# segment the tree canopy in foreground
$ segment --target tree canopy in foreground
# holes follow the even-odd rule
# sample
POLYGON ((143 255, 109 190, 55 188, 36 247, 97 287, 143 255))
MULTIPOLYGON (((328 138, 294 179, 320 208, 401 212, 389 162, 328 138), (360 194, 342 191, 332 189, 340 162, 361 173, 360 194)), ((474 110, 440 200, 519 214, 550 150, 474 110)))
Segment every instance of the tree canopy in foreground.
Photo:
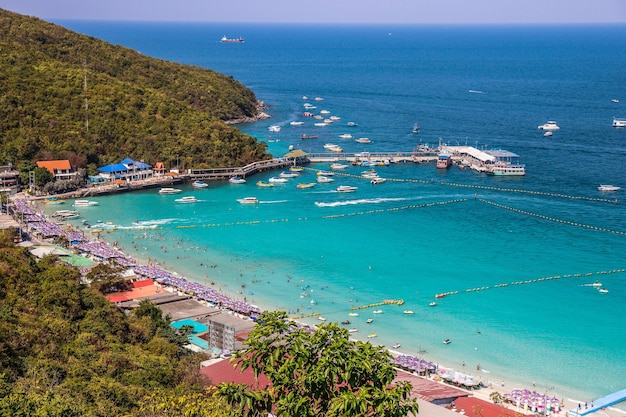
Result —
POLYGON ((241 370, 250 368, 257 377, 263 372, 271 384, 263 390, 252 390, 242 384, 225 383, 218 386, 233 407, 233 415, 248 416, 265 415, 270 412, 281 417, 329 417, 352 416, 404 417, 418 411, 417 401, 409 397, 411 386, 408 382, 393 383, 396 372, 391 363, 391 354, 382 347, 376 347, 369 343, 350 340, 348 332, 335 323, 321 324, 314 332, 288 320, 285 312, 264 312, 246 341, 246 349, 238 353, 234 360, 241 370))

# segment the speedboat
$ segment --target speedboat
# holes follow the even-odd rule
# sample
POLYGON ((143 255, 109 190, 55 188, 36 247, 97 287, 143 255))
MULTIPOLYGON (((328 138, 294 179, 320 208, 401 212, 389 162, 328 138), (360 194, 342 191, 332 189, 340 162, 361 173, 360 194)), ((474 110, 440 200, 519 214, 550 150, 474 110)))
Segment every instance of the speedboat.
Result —
POLYGON ((327 171, 321 170, 317 172, 316 175, 321 176, 333 176, 334 174, 335 173, 331 171, 327 171))
POLYGON ((330 114, 330 111, 326 110, 322 110, 321 109, 320 114, 330 114))
POLYGON ((352 328, 348 330, 349 333, 353 333, 358 332, 358 329, 354 328, 352 328))
POLYGON ((451 343, 451 340, 449 339, 445 339, 444 341, 443 339, 443 344, 447 344, 446 345, 451 343))
POLYGON ((174 188, 168 187, 164 187, 159 190, 159 194, 176 194, 182 192, 182 191, 183 190, 174 188))
POLYGON ((349 165, 338 163, 334 163, 330 165, 330 169, 337 170, 345 169, 349 167, 349 165))
POLYGON ((370 338, 374 338, 377 337, 377 334, 373 333, 370 334, 366 337, 370 338))
POLYGON ((275 132, 273 133, 280 132, 281 128, 281 127, 277 125, 273 125, 268 128, 268 130, 271 132, 275 132))
POLYGON ((294 172, 301 172, 305 169, 303 167, 299 166, 293 166, 289 168, 289 171, 294 172))
POLYGON ((373 322, 373 318, 368 318, 366 321, 367 324, 371 324, 373 322))
POLYGON ((175 199, 175 202, 180 203, 195 203, 199 201, 199 200, 195 199, 197 198, 193 196, 186 196, 181 198, 175 199))
POLYGON ((299 175, 298 171, 294 170, 293 172, 290 168, 290 171, 284 171, 279 174, 279 177, 284 178, 294 178, 298 176, 300 176, 299 175))
POLYGON ((275 185, 272 183, 267 183, 262 181, 258 181, 256 184, 257 186, 262 187, 272 187, 275 185))
POLYGON ((408 314, 411 315, 409 314, 414 314, 414 311, 412 310, 404 310, 403 312, 404 314, 408 314))
POLYGON ((334 179, 329 177, 320 175, 321 176, 317 176, 317 182, 322 183, 326 183, 333 182, 334 180, 334 179))
POLYGON ((344 150, 339 146, 335 144, 329 143, 324 145, 324 148, 328 150, 328 151, 340 153, 344 150))
POLYGON ((373 314, 382 314, 383 312, 383 310, 375 310, 374 309, 373 314))
POLYGON ((538 126, 538 129, 543 130, 559 130, 560 128, 555 121, 548 121, 547 123, 538 126))
POLYGON ((246 180, 237 176, 236 176, 229 178, 229 183, 234 184, 242 184, 246 183, 246 180))
POLYGON ((429 306, 433 307, 437 305, 437 303, 433 301, 431 302, 430 302, 429 306))
POLYGON ((602 293, 606 293, 610 292, 608 290, 604 288, 601 288, 597 290, 599 291, 597 292, 602 293))
POLYGON ((600 191, 617 191, 621 189, 621 187, 611 185, 603 184, 598 187, 599 192, 600 191))
POLYGON ((401 344, 399 343, 397 343, 392 346, 393 349, 397 349, 401 347, 401 344))
POLYGON ((203 181, 199 180, 195 180, 194 182, 193 180, 192 186, 196 188, 204 188, 208 187, 208 184, 203 181))
POLYGON ((348 314, 349 316, 354 317, 355 317, 359 316, 359 313, 353 312, 352 312, 348 314))
POLYGON ((294 121, 290 122, 290 125, 295 126, 299 126, 304 124, 304 122, 300 121, 294 121))
POLYGON ((386 179, 381 177, 376 176, 371 179, 371 184, 375 185, 383 183, 387 180, 386 179))
POLYGON ((363 144, 367 144, 371 143, 371 141, 370 139, 366 137, 362 137, 355 140, 355 142, 363 144))
POLYGON ((94 206, 99 204, 98 202, 89 200, 75 200, 73 204, 71 205, 75 206, 79 206, 83 207, 90 206, 94 206))
POLYGON ((354 122, 351 121, 347 123, 347 126, 351 127, 355 127, 358 125, 354 122))
POLYGON ((413 127, 412 132, 412 133, 417 134, 419 132, 419 128, 420 128, 419 124, 416 122, 413 127))
POLYGON ((288 179, 286 178, 276 177, 272 177, 268 179, 269 183, 284 183, 288 182, 288 179))
POLYGON ((316 318, 321 321, 326 321, 326 318, 323 316, 320 315, 316 318))
POLYGON ((357 190, 359 188, 352 186, 344 185, 340 185, 342 186, 337 187, 336 191, 339 192, 353 192, 357 190))
POLYGON ((297 185, 296 188, 301 189, 311 188, 312 187, 316 185, 316 183, 301 183, 297 185))
POLYGON ((351 139, 354 137, 351 134, 347 133, 345 134, 339 135, 339 138, 344 139, 351 139))
POLYGON ((244 197, 246 198, 238 199, 237 200, 238 202, 242 204, 256 204, 260 201, 255 197, 244 197))
POLYGON ((545 137, 549 137, 553 135, 553 132, 551 131, 546 131, 543 136, 545 137))

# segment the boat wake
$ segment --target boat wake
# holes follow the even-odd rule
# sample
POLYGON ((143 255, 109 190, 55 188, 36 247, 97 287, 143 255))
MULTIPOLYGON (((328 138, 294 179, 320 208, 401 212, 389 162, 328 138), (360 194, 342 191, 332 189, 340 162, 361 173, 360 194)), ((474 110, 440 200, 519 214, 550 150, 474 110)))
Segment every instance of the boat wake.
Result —
POLYGON ((269 200, 267 201, 259 201, 259 204, 272 204, 285 203, 289 201, 287 200, 269 200))
POLYGON ((326 203, 324 202, 315 202, 316 207, 336 207, 352 205, 367 204, 378 204, 387 202, 404 201, 409 200, 406 198, 376 198, 372 199, 362 199, 333 202, 326 203))

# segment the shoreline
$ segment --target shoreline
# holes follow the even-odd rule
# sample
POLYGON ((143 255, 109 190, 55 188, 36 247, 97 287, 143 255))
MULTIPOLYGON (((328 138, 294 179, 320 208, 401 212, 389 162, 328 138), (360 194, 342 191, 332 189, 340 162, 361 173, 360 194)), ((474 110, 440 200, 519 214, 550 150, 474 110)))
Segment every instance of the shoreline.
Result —
MULTIPOLYGON (((481 380, 490 382, 491 386, 484 387, 478 390, 469 391, 473 395, 490 402, 489 395, 494 391, 503 393, 515 387, 524 385, 513 378, 501 378, 504 384, 489 380, 481 375, 481 380)), ((176 265, 167 263, 156 263, 162 268, 167 270, 179 277, 185 277, 188 281, 195 282, 200 284, 202 281, 201 277, 195 277, 195 274, 190 273, 178 275, 182 271, 176 271, 176 265)), ((147 260, 139 251, 131 256, 128 250, 124 251, 123 244, 122 249, 127 256, 131 257, 141 263, 150 263, 152 259, 159 260, 158 254, 156 257, 149 256, 147 260)), ((267 302, 259 300, 255 300, 254 304, 260 307, 264 310, 271 310, 275 309, 271 302, 267 302)), ((571 406, 566 405, 566 410, 574 408, 580 403, 585 402, 569 398, 561 398, 565 404, 570 404, 571 406)), ((239 290, 235 296, 230 289, 225 291, 220 287, 220 292, 227 294, 235 299, 246 298, 239 290)), ((604 414, 613 417, 625 413, 625 411, 612 407, 615 414, 604 414)), ((455 370, 460 372, 462 371, 443 363, 439 366, 443 369, 455 370)), ((374 342, 374 340, 369 340, 364 334, 355 339, 365 342, 374 342)), ((401 352, 401 349, 392 351, 393 354, 408 354, 401 352)), ((85 231, 82 227, 73 226, 81 231, 85 231)), ((111 244, 108 239, 102 240, 111 246, 111 244)), ((315 324, 304 322, 308 326, 315 326, 315 324)), ((217 283, 219 278, 216 277, 212 279, 217 283)), ((380 345, 391 351, 391 349, 382 344, 380 345)), ((90 236, 90 241, 94 240, 95 236, 90 236)), ((258 267, 264 267, 260 263, 258 267)), ((86 233, 86 235, 91 235, 91 233, 86 233)))

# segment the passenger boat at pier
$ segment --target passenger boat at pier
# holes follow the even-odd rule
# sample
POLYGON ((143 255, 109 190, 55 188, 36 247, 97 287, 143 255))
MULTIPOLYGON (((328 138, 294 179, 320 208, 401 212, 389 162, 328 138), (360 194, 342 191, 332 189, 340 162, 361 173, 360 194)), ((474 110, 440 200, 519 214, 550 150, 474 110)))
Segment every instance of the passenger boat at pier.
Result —
POLYGON ((246 183, 246 180, 242 178, 236 176, 229 178, 229 183, 234 184, 242 184, 246 183))
POLYGON ((208 184, 203 181, 199 180, 196 180, 192 182, 192 186, 195 188, 204 188, 208 187, 208 184))
POLYGON ((526 172, 525 171, 525 166, 521 164, 496 163, 491 170, 487 172, 487 174, 497 176, 525 176, 526 172))
POLYGON ((438 155, 436 167, 439 169, 445 169, 449 168, 452 164, 452 159, 451 155, 446 153, 443 153, 438 155))

